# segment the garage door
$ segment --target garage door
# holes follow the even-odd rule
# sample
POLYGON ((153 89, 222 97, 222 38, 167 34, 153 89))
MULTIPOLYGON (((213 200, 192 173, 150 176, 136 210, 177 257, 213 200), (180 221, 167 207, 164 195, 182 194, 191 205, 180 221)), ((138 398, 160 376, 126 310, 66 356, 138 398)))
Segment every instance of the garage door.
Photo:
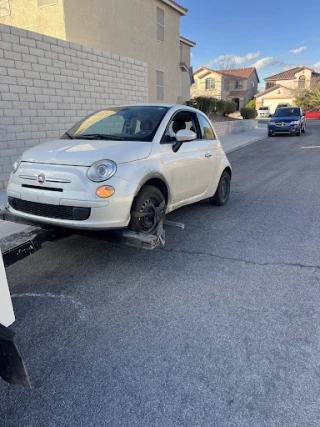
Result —
POLYGON ((279 98, 281 99, 269 99, 263 100, 263 106, 268 106, 270 109, 272 114, 274 113, 276 108, 278 105, 279 104, 287 104, 291 105, 291 99, 283 99, 279 98))

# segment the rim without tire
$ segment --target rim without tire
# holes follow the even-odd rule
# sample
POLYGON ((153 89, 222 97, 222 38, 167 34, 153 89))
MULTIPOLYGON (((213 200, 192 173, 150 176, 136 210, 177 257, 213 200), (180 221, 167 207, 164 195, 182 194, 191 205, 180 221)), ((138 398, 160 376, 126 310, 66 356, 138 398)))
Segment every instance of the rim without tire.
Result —
MULTIPOLYGON (((136 215, 131 217, 129 228, 134 231, 141 233, 150 234, 154 233, 158 225, 155 221, 155 217, 156 211, 165 200, 163 195, 161 191, 155 187, 151 186, 144 186, 138 195, 135 199, 132 206, 132 211, 136 215), (141 218, 137 215, 141 212, 141 218)), ((164 208, 160 215, 162 220, 164 216, 164 208)))

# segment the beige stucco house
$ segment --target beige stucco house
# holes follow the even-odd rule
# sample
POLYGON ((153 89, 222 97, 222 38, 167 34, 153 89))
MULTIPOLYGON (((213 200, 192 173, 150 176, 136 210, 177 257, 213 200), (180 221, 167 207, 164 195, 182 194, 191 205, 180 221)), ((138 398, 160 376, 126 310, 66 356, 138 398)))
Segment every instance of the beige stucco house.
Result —
POLYGON ((139 60, 148 63, 148 84, 149 102, 161 101, 174 103, 178 102, 182 103, 190 99, 190 51, 195 43, 180 36, 180 18, 186 15, 188 10, 172 0, 97 0, 93 1, 81 0, 1 0, 0 17, 0 23, 5 24, 88 46, 139 60))
POLYGON ((257 90, 259 79, 256 69, 253 67, 223 70, 215 70, 205 67, 201 67, 194 72, 194 83, 191 88, 191 99, 200 96, 213 97, 225 100, 231 100, 235 102, 238 110, 245 106, 254 96, 257 92, 257 90))
POLYGON ((282 72, 264 79, 266 83, 264 91, 255 95, 256 99, 256 109, 258 109, 262 106, 268 106, 272 114, 279 104, 284 104, 295 105, 295 97, 297 92, 310 88, 314 81, 320 77, 320 74, 315 72, 313 69, 306 67, 295 67, 295 68, 282 72))

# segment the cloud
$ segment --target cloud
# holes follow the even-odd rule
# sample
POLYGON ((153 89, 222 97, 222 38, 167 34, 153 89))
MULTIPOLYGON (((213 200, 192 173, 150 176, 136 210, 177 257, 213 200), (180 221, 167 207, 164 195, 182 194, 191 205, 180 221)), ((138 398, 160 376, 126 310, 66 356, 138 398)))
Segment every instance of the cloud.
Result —
POLYGON ((282 66, 282 70, 280 71, 285 71, 295 68, 299 67, 303 67, 305 65, 301 64, 281 64, 282 66))
POLYGON ((266 57, 258 60, 258 61, 251 65, 252 67, 256 67, 257 69, 266 68, 276 65, 279 65, 280 61, 277 59, 273 57, 266 57))
POLYGON ((316 72, 320 72, 320 61, 316 63, 310 68, 313 68, 316 72))
POLYGON ((243 56, 238 56, 234 54, 229 54, 221 55, 218 57, 209 61, 206 65, 208 67, 212 67, 213 69, 215 65, 218 64, 224 68, 224 67, 228 67, 236 65, 241 65, 245 64, 250 61, 254 60, 260 57, 261 53, 259 52, 250 52, 243 56))
POLYGON ((297 54, 302 52, 306 50, 307 48, 307 46, 302 46, 299 48, 290 50, 291 53, 293 54, 297 54))

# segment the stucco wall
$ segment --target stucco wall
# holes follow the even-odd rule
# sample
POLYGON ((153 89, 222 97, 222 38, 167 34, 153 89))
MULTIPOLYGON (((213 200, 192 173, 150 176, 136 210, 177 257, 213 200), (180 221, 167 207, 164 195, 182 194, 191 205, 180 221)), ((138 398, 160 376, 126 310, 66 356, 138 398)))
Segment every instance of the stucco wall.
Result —
POLYGON ((311 86, 310 85, 312 74, 311 70, 307 69, 301 71, 296 73, 294 79, 289 79, 285 80, 283 79, 275 81, 276 84, 279 84, 292 89, 298 89, 299 77, 301 76, 305 76, 306 86, 307 87, 311 86))
POLYGON ((219 74, 213 72, 207 75, 207 71, 203 71, 198 73, 194 75, 195 85, 191 87, 191 99, 199 96, 214 97, 220 99, 221 97, 222 91, 223 77, 219 74), (215 88, 211 89, 206 89, 206 81, 209 77, 215 80, 215 88), (203 77, 201 76, 206 75, 203 77))
POLYGON ((44 7, 38 7, 37 0, 10 0, 10 15, 4 16, 0 18, 0 22, 9 26, 13 26, 61 39, 65 39, 66 34, 65 29, 63 0, 58 0, 57 4, 44 7))
MULTIPOLYGON (((139 60, 148 64, 148 90, 150 103, 156 101, 156 70, 164 71, 164 101, 170 103, 181 101, 182 89, 182 73, 180 67, 180 12, 159 0, 58 0, 57 4, 40 8, 37 5, 37 0, 10 0, 11 10, 11 15, 0 18, 0 22, 10 25, 66 40, 139 60), (157 41, 157 6, 164 10, 165 18, 165 42, 157 41)), ((182 98, 187 94, 185 90, 182 98)))
POLYGON ((66 39, 72 41, 138 59, 148 64, 149 75, 148 80, 149 102, 156 102, 156 70, 164 71, 165 102, 176 103, 181 94, 180 45, 180 13, 161 1, 155 0, 132 0, 128 1, 114 0, 64 0, 64 5, 66 28, 66 39), (165 18, 165 42, 157 41, 157 6, 164 10, 165 18))
MULTIPOLYGON (((181 103, 185 103, 186 101, 190 100, 190 77, 188 72, 186 71, 181 71, 181 103)), ((181 62, 185 63, 189 68, 190 66, 190 59, 191 47, 185 43, 181 42, 180 43, 180 58, 181 62)))
POLYGON ((134 59, 113 54, 16 28, 0 24, 0 188, 4 187, 11 171, 11 165, 20 154, 28 147, 36 145, 46 140, 59 137, 74 124, 89 113, 109 105, 128 104, 139 102, 147 102, 148 97, 147 72, 147 64, 134 59))

